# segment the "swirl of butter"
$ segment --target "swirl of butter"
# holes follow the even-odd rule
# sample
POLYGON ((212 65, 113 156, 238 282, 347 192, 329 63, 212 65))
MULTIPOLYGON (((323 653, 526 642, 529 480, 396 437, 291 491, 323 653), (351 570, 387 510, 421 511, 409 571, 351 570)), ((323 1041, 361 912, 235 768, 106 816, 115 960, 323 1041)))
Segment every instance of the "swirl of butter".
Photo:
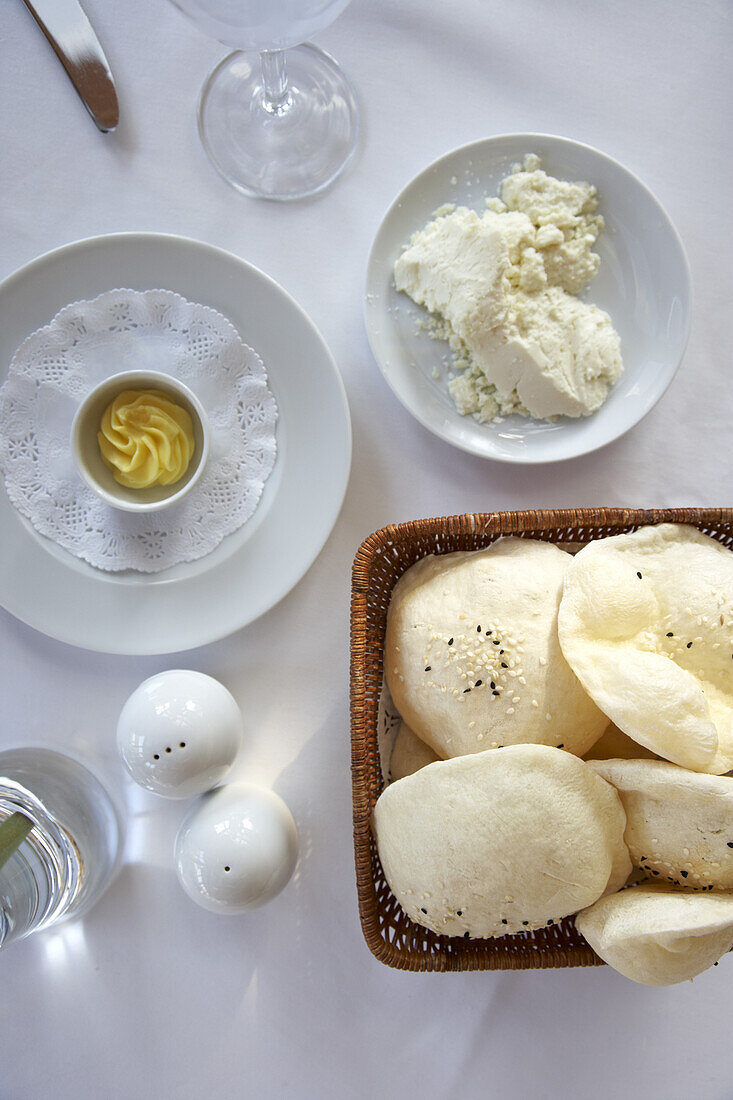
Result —
POLYGON ((186 472, 195 447, 192 421, 188 411, 177 404, 165 393, 155 390, 125 390, 115 397, 103 414, 97 438, 103 460, 112 471, 116 481, 126 487, 140 489, 158 485, 170 485, 179 480, 186 472))

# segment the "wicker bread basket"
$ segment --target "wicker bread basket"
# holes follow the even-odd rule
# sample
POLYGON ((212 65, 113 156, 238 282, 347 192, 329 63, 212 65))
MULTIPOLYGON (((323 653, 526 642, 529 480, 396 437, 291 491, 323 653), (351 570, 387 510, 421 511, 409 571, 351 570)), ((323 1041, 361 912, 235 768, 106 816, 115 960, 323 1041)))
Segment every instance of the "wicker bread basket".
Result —
POLYGON ((382 686, 382 660, 387 611, 394 585, 407 568, 427 554, 484 548, 500 536, 510 534, 563 544, 568 549, 578 548, 593 540, 631 530, 643 525, 671 522, 690 524, 729 547, 733 544, 733 509, 630 510, 591 509, 474 514, 421 520, 384 528, 368 537, 356 553, 352 575, 351 641, 351 725, 354 839, 358 902, 363 933, 370 949, 381 962, 396 968, 419 971, 543 968, 600 965, 601 961, 576 930, 572 917, 545 930, 495 939, 471 940, 436 935, 411 921, 401 909, 386 883, 370 830, 371 813, 383 786, 377 739, 379 698, 382 686))

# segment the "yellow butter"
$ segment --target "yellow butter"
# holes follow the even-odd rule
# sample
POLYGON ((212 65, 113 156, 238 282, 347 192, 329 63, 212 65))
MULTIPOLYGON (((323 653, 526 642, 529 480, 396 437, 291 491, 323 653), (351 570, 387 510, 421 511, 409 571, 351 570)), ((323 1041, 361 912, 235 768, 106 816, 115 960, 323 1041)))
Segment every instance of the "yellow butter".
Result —
POLYGON ((98 442, 103 460, 112 471, 117 482, 126 487, 140 489, 158 485, 170 485, 179 480, 186 472, 195 447, 192 421, 188 411, 176 403, 164 392, 153 390, 124 390, 112 401, 103 414, 98 435, 98 442))

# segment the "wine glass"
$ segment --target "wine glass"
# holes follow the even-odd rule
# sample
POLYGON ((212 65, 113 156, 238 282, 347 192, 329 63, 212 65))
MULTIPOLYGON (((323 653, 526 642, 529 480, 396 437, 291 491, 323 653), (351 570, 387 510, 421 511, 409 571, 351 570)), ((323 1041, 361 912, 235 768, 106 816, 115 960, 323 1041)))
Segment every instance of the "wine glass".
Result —
POLYGON ((334 59, 305 39, 327 27, 344 9, 350 0, 172 0, 202 31, 228 45, 239 47, 217 65, 202 88, 198 110, 199 132, 207 154, 221 175, 234 187, 248 195, 278 200, 293 200, 317 193, 327 187, 346 165, 354 151, 358 137, 359 111, 353 87, 334 59))

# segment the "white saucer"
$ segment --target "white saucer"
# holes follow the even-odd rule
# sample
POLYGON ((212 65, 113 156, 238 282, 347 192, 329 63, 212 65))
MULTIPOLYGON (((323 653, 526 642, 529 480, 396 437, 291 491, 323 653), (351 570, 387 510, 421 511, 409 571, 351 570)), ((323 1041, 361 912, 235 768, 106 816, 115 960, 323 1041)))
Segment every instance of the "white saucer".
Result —
POLYGON ((425 169, 398 196, 383 219, 370 253, 367 276, 365 315, 370 346, 386 380, 403 405, 429 430, 460 449, 491 459, 524 464, 557 461, 582 455, 609 443, 638 423, 662 396, 678 368, 688 338, 690 314, 690 274, 684 250, 671 221, 650 191, 622 165, 587 145, 559 137, 537 134, 514 134, 487 138, 454 150, 425 169), (513 415, 493 424, 481 424, 457 413, 448 393, 445 377, 446 344, 418 328, 427 313, 393 288, 393 266, 412 234, 423 227, 441 205, 455 202, 483 211, 485 196, 497 196, 499 182, 530 152, 540 156, 544 170, 560 179, 589 181, 597 187, 606 228, 596 245, 602 265, 583 297, 608 311, 620 337, 625 370, 603 406, 591 417, 544 422, 513 415))
POLYGON ((115 285, 143 289, 160 286, 214 307, 231 320, 243 339, 262 355, 279 408, 277 460, 254 516, 207 557, 154 574, 106 574, 75 558, 41 536, 17 513, 0 487, 0 605, 27 624, 59 640, 98 651, 127 654, 152 654, 182 651, 219 639, 251 622, 278 602, 302 577, 321 550, 339 514, 348 481, 351 457, 351 429, 346 394, 336 365, 317 329, 293 299, 268 276, 231 254, 201 242, 169 235, 127 233, 91 238, 62 247, 29 263, 0 284, 0 382, 17 347, 30 332, 45 324, 69 301, 92 298, 115 285))

